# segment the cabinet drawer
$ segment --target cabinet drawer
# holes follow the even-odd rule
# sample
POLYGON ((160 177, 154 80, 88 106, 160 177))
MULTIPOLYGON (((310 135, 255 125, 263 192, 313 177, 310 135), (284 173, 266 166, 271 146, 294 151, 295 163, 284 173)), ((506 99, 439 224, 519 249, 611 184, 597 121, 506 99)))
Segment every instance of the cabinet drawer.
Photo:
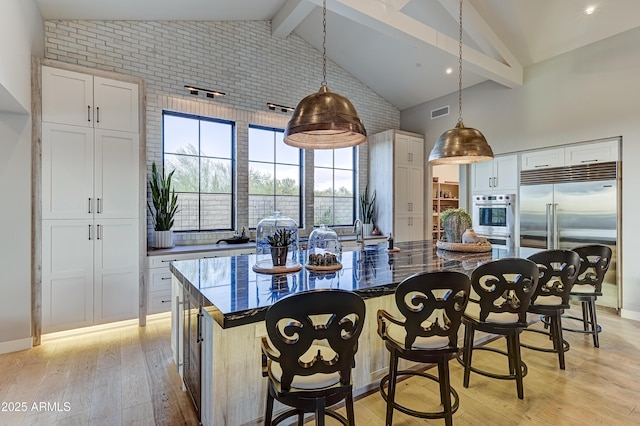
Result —
POLYGON ((147 313, 151 314, 163 312, 168 312, 171 308, 171 289, 168 290, 149 292, 148 306, 147 313))
POLYGON ((148 279, 149 285, 148 291, 151 292, 163 290, 171 290, 171 273, 168 267, 164 267, 162 268, 156 268, 148 270, 149 280, 148 279))

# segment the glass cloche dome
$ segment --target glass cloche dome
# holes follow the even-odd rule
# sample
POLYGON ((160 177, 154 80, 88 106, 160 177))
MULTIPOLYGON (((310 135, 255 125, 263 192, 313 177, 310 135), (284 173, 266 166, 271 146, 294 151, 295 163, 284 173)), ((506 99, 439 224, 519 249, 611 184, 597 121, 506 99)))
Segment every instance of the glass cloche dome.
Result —
POLYGON ((279 266, 293 267, 299 265, 298 258, 298 250, 299 246, 298 235, 298 225, 295 220, 276 211, 274 214, 263 219, 258 224, 256 230, 256 266, 267 269, 279 266), (282 246, 287 247, 286 260, 285 265, 276 265, 271 249, 276 246, 282 246))
POLYGON ((341 264, 341 252, 338 237, 335 231, 323 224, 312 231, 309 237, 307 245, 307 265, 314 266, 336 266, 341 264))

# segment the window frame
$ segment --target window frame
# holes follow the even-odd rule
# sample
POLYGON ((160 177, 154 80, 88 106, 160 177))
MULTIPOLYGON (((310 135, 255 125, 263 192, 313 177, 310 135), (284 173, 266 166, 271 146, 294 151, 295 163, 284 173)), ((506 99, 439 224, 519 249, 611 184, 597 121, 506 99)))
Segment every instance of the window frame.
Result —
MULTIPOLYGON (((357 192, 358 184, 358 172, 357 168, 358 160, 358 147, 356 146, 351 147, 353 155, 352 156, 352 189, 353 197, 352 220, 354 222, 347 224, 326 224, 327 226, 334 227, 352 226, 357 217, 358 205, 358 196, 357 192)), ((335 149, 332 149, 332 167, 318 167, 318 168, 330 170, 332 171, 333 185, 335 185, 335 149)), ((315 223, 315 178, 314 176, 313 195, 314 193, 313 228, 320 225, 315 223)), ((335 219, 335 201, 336 195, 331 196, 334 215, 334 221, 335 219)), ((313 167, 315 175, 316 166, 314 157, 314 163, 313 167)), ((344 169, 338 168, 338 170, 347 170, 349 169, 344 169)), ((333 187, 333 192, 335 195, 335 187, 333 187)), ((330 198, 328 197, 318 197, 321 198, 330 198)))
MULTIPOLYGON (((276 160, 277 149, 275 139, 273 140, 274 156, 274 162, 260 162, 249 160, 249 152, 251 143, 249 134, 251 129, 255 129, 274 132, 275 133, 282 133, 283 137, 285 129, 283 129, 276 127, 253 124, 249 124, 247 128, 247 199, 252 195, 249 191, 250 167, 251 163, 273 164, 274 168, 274 191, 273 195, 274 201, 274 207, 277 211, 276 196, 276 182, 275 167, 278 165, 290 166, 292 164, 282 163, 278 163, 276 160)), ((298 148, 299 185, 298 208, 300 220, 298 222, 298 229, 304 229, 305 218, 304 215, 304 190, 305 186, 304 175, 304 149, 298 148)), ((256 229, 257 224, 253 227, 249 226, 248 228, 252 230, 256 229)), ((248 207, 247 216, 248 218, 250 206, 248 207)))
MULTIPOLYGON (((231 143, 230 150, 231 156, 229 159, 231 163, 231 168, 230 172, 231 180, 231 207, 230 211, 231 219, 229 228, 219 228, 205 229, 201 228, 202 220, 202 202, 201 197, 202 191, 201 175, 198 176, 198 229, 194 229, 174 230, 174 232, 179 233, 214 232, 231 231, 236 229, 236 204, 238 196, 237 192, 236 175, 237 166, 236 149, 236 123, 234 121, 188 113, 166 110, 162 110, 162 160, 163 172, 165 168, 165 116, 169 116, 198 120, 198 165, 200 170, 202 156, 200 155, 201 135, 201 130, 200 121, 219 123, 231 125, 231 143)), ((172 156, 177 154, 168 153, 172 156)))

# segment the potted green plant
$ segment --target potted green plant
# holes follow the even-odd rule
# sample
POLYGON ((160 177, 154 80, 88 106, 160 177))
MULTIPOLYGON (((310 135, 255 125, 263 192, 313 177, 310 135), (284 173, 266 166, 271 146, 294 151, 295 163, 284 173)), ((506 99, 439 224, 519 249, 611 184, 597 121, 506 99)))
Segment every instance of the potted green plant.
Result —
POLYGON ((470 215, 464 209, 460 208, 458 209, 450 209, 446 210, 440 214, 440 220, 442 221, 445 235, 445 241, 452 243, 461 243, 463 233, 472 226, 472 220, 470 215))
POLYGON ((372 231, 374 223, 376 193, 375 189, 369 197, 368 184, 364 191, 359 198, 360 211, 360 215, 364 228, 363 235, 370 235, 372 231))
POLYGON ((150 182, 150 186, 152 198, 152 204, 146 202, 151 213, 154 226, 154 247, 159 248, 165 248, 173 246, 172 228, 174 223, 174 218, 178 211, 178 198, 172 186, 172 179, 175 169, 165 176, 164 172, 160 174, 154 161, 152 165, 152 174, 150 182))
POLYGON ((277 230, 266 238, 271 248, 271 254, 273 266, 285 266, 288 252, 288 247, 293 241, 293 231, 285 228, 275 229, 277 230))

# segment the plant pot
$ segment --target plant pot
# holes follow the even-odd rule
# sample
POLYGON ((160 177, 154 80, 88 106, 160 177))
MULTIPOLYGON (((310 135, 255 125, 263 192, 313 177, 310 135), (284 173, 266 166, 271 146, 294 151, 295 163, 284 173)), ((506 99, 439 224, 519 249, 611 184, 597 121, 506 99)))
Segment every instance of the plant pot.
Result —
POLYGON ((367 223, 363 224, 363 236, 369 236, 372 234, 373 228, 373 224, 371 223, 367 223))
POLYGON ((288 251, 288 247, 271 247, 271 252, 272 262, 274 267, 283 266, 287 265, 286 264, 288 251))
POLYGON ((155 231, 154 238, 154 248, 169 248, 173 247, 173 233, 172 229, 167 231, 155 231))

